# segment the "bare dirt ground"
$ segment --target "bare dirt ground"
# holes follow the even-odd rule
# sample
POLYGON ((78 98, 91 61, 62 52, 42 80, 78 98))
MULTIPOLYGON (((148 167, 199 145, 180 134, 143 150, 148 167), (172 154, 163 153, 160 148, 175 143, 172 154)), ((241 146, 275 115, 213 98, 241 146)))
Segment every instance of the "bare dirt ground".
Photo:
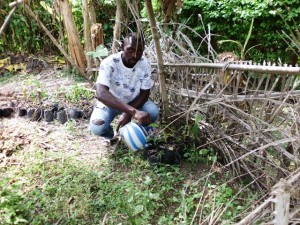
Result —
MULTIPOLYGON (((63 125, 56 120, 49 123, 42 120, 39 122, 32 122, 26 117, 19 117, 16 112, 18 106, 27 106, 31 104, 25 100, 23 94, 25 89, 36 88, 30 85, 29 79, 38 81, 41 86, 46 93, 56 96, 60 104, 64 104, 60 95, 62 91, 75 83, 74 79, 64 76, 60 70, 48 70, 36 75, 21 74, 15 75, 0 85, 0 93, 13 93, 13 96, 2 97, 0 101, 0 107, 6 107, 14 103, 14 112, 10 118, 0 118, 0 162, 1 166, 5 166, 9 164, 18 164, 22 162, 15 162, 13 157, 15 152, 21 149, 24 152, 36 150, 38 148, 50 152, 61 152, 63 157, 75 157, 86 163, 90 164, 106 157, 111 153, 110 148, 103 146, 100 138, 91 134, 88 129, 88 119, 70 120, 63 125)), ((94 102, 90 103, 92 107, 94 102)))

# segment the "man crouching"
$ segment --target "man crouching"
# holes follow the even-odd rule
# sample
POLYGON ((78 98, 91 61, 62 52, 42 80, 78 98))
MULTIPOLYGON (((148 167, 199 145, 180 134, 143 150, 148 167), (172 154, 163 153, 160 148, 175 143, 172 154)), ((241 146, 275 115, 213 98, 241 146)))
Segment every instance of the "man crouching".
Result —
POLYGON ((132 118, 134 119, 143 125, 147 125, 156 121, 159 114, 159 110, 156 104, 149 99, 150 90, 155 82, 151 79, 151 70, 149 62, 143 57, 144 45, 144 39, 136 33, 130 33, 124 40, 121 46, 122 51, 105 58, 101 63, 98 77, 96 83, 96 94, 98 102, 94 109, 90 119, 90 129, 93 134, 104 137, 109 142, 114 136, 114 132, 111 123, 117 115, 121 115, 117 123, 116 130, 130 122, 132 118))

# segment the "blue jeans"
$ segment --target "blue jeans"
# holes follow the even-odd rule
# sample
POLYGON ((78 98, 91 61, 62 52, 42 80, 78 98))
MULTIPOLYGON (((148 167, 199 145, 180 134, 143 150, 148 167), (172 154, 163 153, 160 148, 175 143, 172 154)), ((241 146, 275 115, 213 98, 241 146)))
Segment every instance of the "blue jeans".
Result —
MULTIPOLYGON (((94 109, 90 119, 89 128, 93 134, 104 137, 104 138, 109 139, 113 138, 114 134, 113 128, 111 127, 111 123, 114 119, 117 116, 121 114, 121 112, 112 108, 106 106, 100 107, 96 106, 94 109)), ((145 103, 139 110, 147 112, 150 116, 151 119, 151 123, 157 122, 156 121, 159 115, 159 110, 156 104, 150 100, 147 100, 145 103)))

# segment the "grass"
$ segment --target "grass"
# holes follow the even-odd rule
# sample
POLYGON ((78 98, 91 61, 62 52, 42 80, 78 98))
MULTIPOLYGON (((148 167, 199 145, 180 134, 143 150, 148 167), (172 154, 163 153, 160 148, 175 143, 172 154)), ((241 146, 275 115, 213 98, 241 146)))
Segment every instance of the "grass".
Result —
POLYGON ((13 72, 7 72, 8 73, 4 73, 2 76, 0 73, 0 84, 3 85, 14 81, 15 77, 14 75, 16 74, 13 72))
POLYGON ((201 166, 203 170, 195 170, 191 171, 184 166, 190 159, 186 160, 182 166, 165 166, 150 167, 148 163, 130 152, 126 153, 118 152, 117 159, 112 157, 100 160, 96 165, 90 165, 72 157, 67 158, 60 153, 49 153, 38 149, 24 156, 18 155, 22 160, 22 166, 1 168, 0 193, 1 201, 0 224, 101 224, 105 219, 105 224, 188 224, 192 222, 211 220, 211 215, 216 215, 219 222, 226 221, 227 225, 234 222, 243 211, 248 208, 255 196, 249 189, 245 189, 245 193, 240 193, 234 196, 241 187, 228 185, 225 178, 230 176, 228 171, 218 175, 208 176, 211 165, 201 166))

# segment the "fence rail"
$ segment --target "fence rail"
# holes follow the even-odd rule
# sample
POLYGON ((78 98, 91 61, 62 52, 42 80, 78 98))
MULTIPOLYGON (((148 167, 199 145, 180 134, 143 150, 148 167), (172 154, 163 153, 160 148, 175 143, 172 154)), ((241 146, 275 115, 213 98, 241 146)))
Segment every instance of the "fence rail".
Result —
MULTIPOLYGON (((300 75, 300 67, 294 67, 286 65, 284 66, 280 66, 260 65, 238 64, 228 62, 230 63, 198 63, 178 64, 165 64, 165 67, 188 67, 209 68, 220 69, 239 70, 246 71, 261 72, 265 72, 273 74, 285 74, 296 75, 300 75)), ((154 65, 156 64, 151 64, 154 65)))

